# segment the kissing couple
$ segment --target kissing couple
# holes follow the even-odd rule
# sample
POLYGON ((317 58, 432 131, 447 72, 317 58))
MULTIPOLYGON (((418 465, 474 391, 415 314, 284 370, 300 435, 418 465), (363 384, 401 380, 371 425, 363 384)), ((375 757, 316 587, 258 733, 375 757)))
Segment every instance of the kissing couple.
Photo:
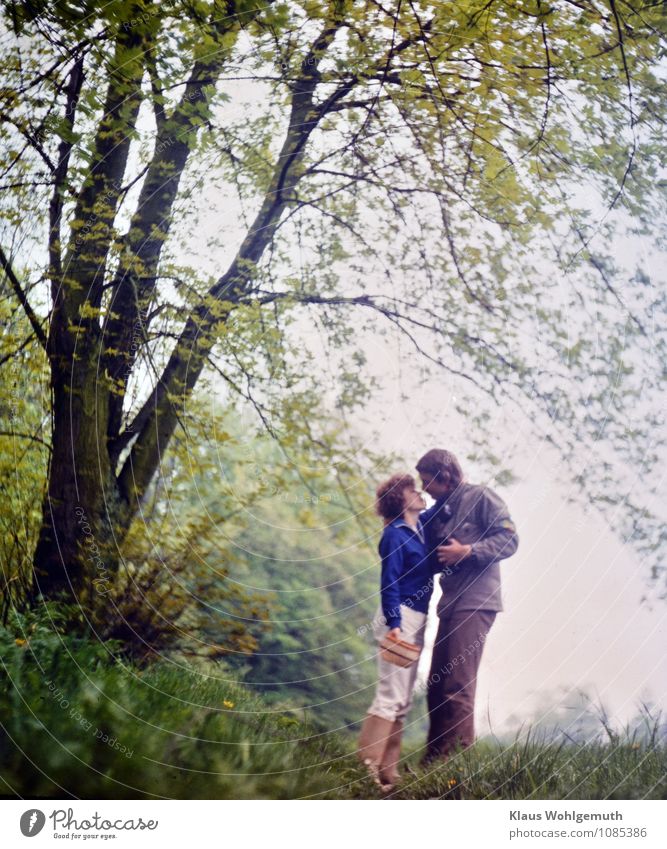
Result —
POLYGON ((436 607, 439 623, 427 685, 429 731, 422 765, 433 764, 448 757, 454 750, 469 747, 474 741, 474 705, 477 673, 487 635, 502 605, 499 561, 514 554, 518 546, 518 534, 503 500, 490 488, 465 482, 459 460, 449 450, 430 449, 416 465, 424 491, 436 501, 429 509, 412 476, 397 473, 377 488, 376 510, 385 522, 378 550, 381 558, 380 605, 373 620, 373 632, 378 644, 378 680, 374 697, 361 728, 357 754, 384 792, 392 791, 399 779, 400 749, 404 723, 411 706, 435 574, 439 573, 442 595, 436 607))

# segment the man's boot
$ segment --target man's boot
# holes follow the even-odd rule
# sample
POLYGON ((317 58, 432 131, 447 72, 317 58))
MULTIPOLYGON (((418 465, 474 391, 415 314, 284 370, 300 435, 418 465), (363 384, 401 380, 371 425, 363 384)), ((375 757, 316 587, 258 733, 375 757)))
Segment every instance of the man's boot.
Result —
POLYGON ((365 765, 376 783, 381 784, 379 776, 380 765, 383 761, 384 752, 393 729, 394 725, 393 721, 371 714, 367 714, 361 728, 357 750, 357 756, 365 765))
POLYGON ((422 768, 427 768, 431 767, 437 762, 445 759, 444 751, 434 748, 427 748, 426 752, 422 757, 418 765, 422 768))
POLYGON ((404 724, 402 719, 398 719, 393 722, 392 731, 388 740, 380 766, 379 775, 382 789, 388 792, 393 789, 400 777, 398 765, 399 765, 402 733, 404 724))

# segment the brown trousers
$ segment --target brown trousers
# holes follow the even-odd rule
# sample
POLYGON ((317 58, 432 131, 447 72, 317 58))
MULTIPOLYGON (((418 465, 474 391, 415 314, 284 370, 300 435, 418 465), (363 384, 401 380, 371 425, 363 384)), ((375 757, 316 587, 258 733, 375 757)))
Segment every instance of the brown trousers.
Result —
POLYGON ((427 698, 430 722, 427 744, 426 760, 446 755, 456 746, 467 747, 474 743, 474 707, 477 673, 487 635, 495 619, 496 612, 491 610, 460 610, 441 617, 433 651, 432 662, 428 681, 427 698))

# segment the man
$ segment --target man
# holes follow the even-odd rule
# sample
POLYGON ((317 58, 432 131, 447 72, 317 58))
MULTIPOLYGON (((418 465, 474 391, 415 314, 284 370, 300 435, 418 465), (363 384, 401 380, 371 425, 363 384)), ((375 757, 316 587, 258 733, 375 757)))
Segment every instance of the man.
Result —
POLYGON ((462 469, 455 456, 446 450, 434 449, 425 454, 416 465, 424 490, 435 499, 435 504, 421 515, 429 555, 434 559, 433 572, 441 572, 442 596, 438 603, 439 627, 434 647, 427 692, 430 723, 425 763, 447 756, 456 746, 469 747, 474 741, 474 704, 477 672, 484 644, 497 612, 502 610, 499 561, 514 554, 518 546, 518 536, 505 504, 492 489, 464 482, 462 469))

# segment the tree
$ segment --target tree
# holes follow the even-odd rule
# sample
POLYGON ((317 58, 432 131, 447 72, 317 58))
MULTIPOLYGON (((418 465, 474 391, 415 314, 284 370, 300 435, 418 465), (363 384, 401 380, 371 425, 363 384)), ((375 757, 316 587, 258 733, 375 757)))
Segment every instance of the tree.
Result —
MULTIPOLYGON (((85 519, 111 568, 177 426, 186 427, 187 401, 201 377, 212 371, 254 403, 262 422, 288 446, 296 440, 335 452, 308 411, 317 395, 316 377, 305 372, 297 334, 304 312, 323 325, 333 350, 351 351, 352 365, 342 369, 338 404, 352 406, 363 396, 364 355, 352 338, 364 321, 382 319, 426 358, 492 399, 528 405, 529 415, 577 468, 576 452, 604 439, 611 453, 578 481, 616 506, 624 485, 622 461, 660 459, 655 437, 661 413, 655 406, 666 350, 659 320, 664 304, 640 269, 614 268, 611 238, 629 227, 648 235, 663 214, 658 173, 664 152, 663 6, 655 3, 522 0, 461 2, 323 0, 281 3, 180 0, 72 4, 6 1, 8 82, 3 92, 3 270, 49 362, 51 386, 52 446, 41 529, 34 557, 35 590, 47 598, 64 590, 78 594, 95 576, 79 527, 85 519), (234 216, 249 214, 248 225, 226 267, 213 275, 179 261, 179 243, 198 222, 198 188, 203 180, 235 193, 234 216), (627 411, 640 395, 647 414, 627 425, 627 411), (40 283, 51 287, 47 304, 36 304, 40 283), (247 105, 234 115, 234 98, 247 105)), ((654 553, 665 538, 664 524, 641 503, 642 512, 625 510, 637 536, 654 553)), ((203 242, 213 256, 215 236, 203 242)))

